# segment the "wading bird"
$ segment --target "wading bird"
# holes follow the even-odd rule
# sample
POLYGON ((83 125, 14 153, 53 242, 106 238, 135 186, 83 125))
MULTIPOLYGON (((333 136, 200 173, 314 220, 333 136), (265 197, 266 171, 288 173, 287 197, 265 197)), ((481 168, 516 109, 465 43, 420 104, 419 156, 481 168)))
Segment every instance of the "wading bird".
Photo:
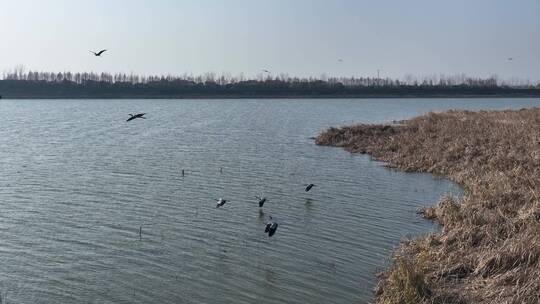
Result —
POLYGON ((216 208, 222 207, 222 206, 228 201, 222 198, 220 198, 216 200, 217 202, 216 208))
POLYGON ((310 191, 314 186, 317 186, 313 184, 309 184, 305 189, 306 192, 310 191))
POLYGON ((96 53, 97 52, 89 51, 92 53, 96 56, 98 57, 102 57, 100 56, 107 50, 103 49, 105 50, 102 50, 96 53))
POLYGON ((278 223, 273 220, 271 216, 270 216, 265 228, 265 233, 268 233, 268 236, 271 237, 274 235, 278 227, 278 223))
POLYGON ((138 118, 147 119, 144 117, 142 117, 146 114, 144 113, 140 113, 136 114, 129 114, 131 117, 126 120, 128 122, 134 119, 138 118))
POLYGON ((259 207, 263 207, 264 203, 268 200, 264 197, 255 196, 255 199, 256 197, 259 201, 258 200, 259 207))

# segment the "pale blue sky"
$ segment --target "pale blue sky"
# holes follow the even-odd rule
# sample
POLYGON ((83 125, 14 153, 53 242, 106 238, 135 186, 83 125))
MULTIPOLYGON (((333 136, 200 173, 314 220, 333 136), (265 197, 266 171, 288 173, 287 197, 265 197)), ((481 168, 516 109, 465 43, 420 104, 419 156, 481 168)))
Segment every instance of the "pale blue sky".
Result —
POLYGON ((68 0, 29 1, 25 0, 0 0, 0 72, 23 64, 27 69, 54 71, 134 72, 144 74, 175 74, 208 72, 256 75, 262 69, 302 76, 327 74, 348 76, 376 75, 377 69, 381 69, 381 75, 402 78, 405 74, 424 75, 465 73, 472 76, 486 76, 497 74, 504 78, 517 77, 540 81, 540 0, 458 0, 448 1, 426 0, 365 0, 152 0, 94 0, 90 1, 68 0), (103 58, 95 58, 87 50, 109 49, 103 58))

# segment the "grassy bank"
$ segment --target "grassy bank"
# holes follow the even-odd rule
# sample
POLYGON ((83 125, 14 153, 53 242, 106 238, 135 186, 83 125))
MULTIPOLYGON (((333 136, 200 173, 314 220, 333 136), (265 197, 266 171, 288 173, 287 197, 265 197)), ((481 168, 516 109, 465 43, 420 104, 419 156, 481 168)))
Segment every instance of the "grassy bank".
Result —
POLYGON ((515 111, 485 112, 453 111, 442 113, 431 113, 394 125, 359 125, 341 128, 331 128, 317 137, 316 144, 341 147, 351 152, 371 154, 375 159, 387 161, 389 166, 407 171, 429 172, 445 176, 463 186, 467 193, 460 201, 450 197, 442 198, 435 207, 427 208, 421 211, 424 217, 434 220, 442 225, 442 232, 425 236, 412 240, 404 241, 396 253, 389 269, 380 275, 375 297, 377 303, 540 303, 540 108, 515 111))

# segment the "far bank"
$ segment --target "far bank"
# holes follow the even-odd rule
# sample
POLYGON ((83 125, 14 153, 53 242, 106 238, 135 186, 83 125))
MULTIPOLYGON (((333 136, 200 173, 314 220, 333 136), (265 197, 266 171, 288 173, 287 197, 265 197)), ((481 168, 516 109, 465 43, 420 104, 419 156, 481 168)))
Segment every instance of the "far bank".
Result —
POLYGON ((500 86, 493 83, 480 83, 453 85, 408 85, 393 83, 385 84, 369 83, 365 85, 348 85, 338 82, 330 82, 312 80, 284 81, 269 80, 261 81, 245 81, 233 83, 197 82, 181 80, 154 80, 150 82, 117 82, 88 80, 72 81, 60 77, 55 80, 16 80, 12 79, 0 80, 0 94, 5 99, 177 99, 222 99, 255 98, 471 98, 494 97, 540 97, 540 86, 528 86, 520 87, 500 86))

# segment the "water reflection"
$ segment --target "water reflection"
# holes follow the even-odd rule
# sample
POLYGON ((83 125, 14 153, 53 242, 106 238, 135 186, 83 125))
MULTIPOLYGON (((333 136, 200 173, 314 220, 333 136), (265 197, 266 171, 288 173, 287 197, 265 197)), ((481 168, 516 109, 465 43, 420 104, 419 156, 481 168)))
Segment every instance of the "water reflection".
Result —
POLYGON ((390 171, 366 156, 352 155, 340 149, 316 146, 309 137, 329 127, 351 122, 375 122, 404 119, 432 109, 457 108, 498 108, 540 105, 538 99, 516 100, 491 100, 243 100, 221 101, 214 100, 36 101, 2 101, 0 116, 0 199, 2 206, 0 217, 0 266, 3 271, 0 288, 11 303, 151 303, 212 303, 216 300, 233 303, 345 303, 369 301, 376 271, 382 268, 392 249, 404 235, 425 233, 434 229, 430 222, 418 220, 416 208, 435 202, 444 194, 460 192, 453 184, 426 174, 408 174, 390 171), (122 117, 134 109, 143 109, 153 116, 137 124, 125 124, 122 117), (279 219, 279 231, 271 238, 264 234, 264 224, 269 214, 279 219), (261 210, 253 199, 253 193, 263 193, 269 200, 261 210), (221 196, 232 200, 222 208, 216 209, 214 199, 221 196), (325 186, 305 193, 304 180, 325 186), (137 233, 142 225, 142 241, 137 233))

